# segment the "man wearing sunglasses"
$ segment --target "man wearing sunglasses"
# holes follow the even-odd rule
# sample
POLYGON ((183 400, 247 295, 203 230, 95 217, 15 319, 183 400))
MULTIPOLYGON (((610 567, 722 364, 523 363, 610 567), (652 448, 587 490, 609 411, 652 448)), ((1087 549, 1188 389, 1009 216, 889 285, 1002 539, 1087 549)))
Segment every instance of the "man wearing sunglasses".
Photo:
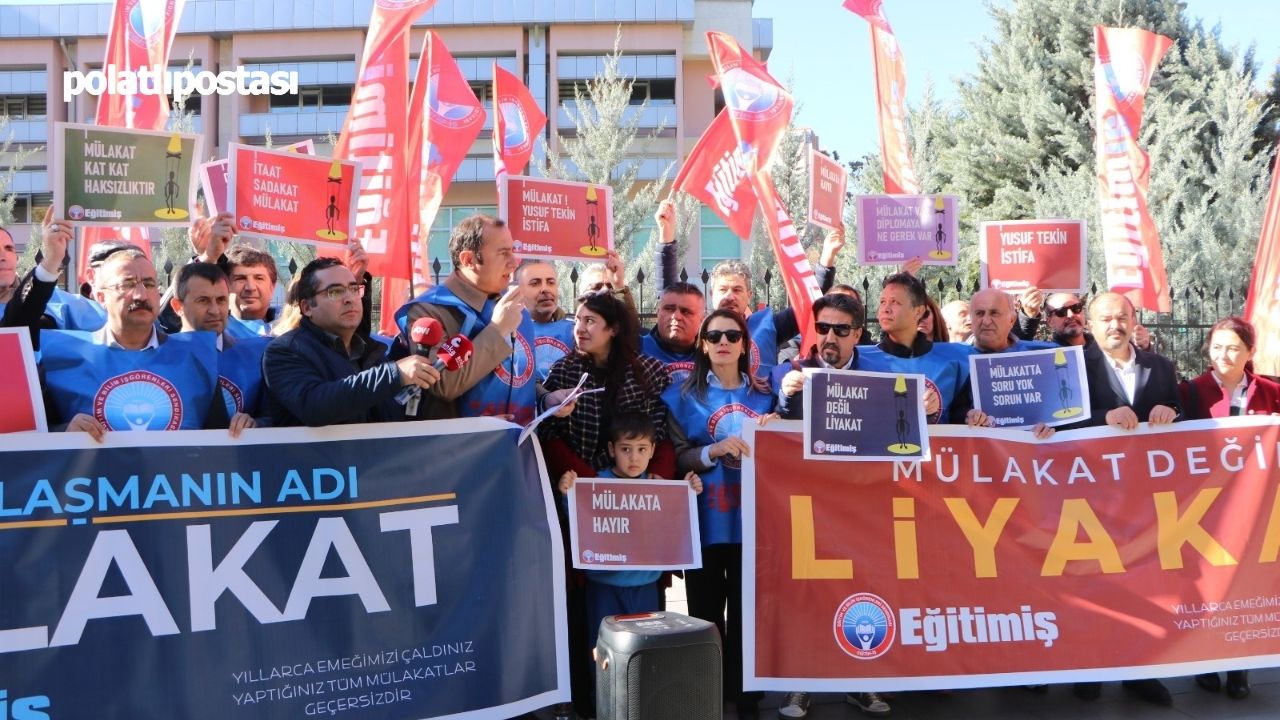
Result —
MULTIPOLYGON (((778 388, 776 412, 784 419, 803 419, 804 413, 803 385, 804 379, 803 368, 859 369, 857 346, 862 335, 865 319, 865 308, 856 297, 841 293, 830 293, 814 301, 813 308, 818 344, 810 347, 807 356, 793 359, 776 367, 773 374, 773 387, 778 388)), ((846 693, 846 702, 857 707, 869 716, 883 716, 891 713, 891 706, 876 692, 846 693)), ((778 712, 781 718, 802 718, 807 716, 810 704, 810 694, 805 692, 788 692, 778 712)))
POLYGON ((1085 305, 1079 296, 1071 293, 1055 293, 1048 298, 1045 309, 1048 323, 1054 342, 1063 346, 1082 346, 1086 344, 1085 305))
POLYGON ((395 399, 404 387, 431 388, 441 377, 429 359, 413 354, 393 363, 386 359, 386 346, 358 332, 363 319, 362 299, 365 287, 338 258, 320 258, 305 265, 289 293, 289 303, 298 306, 302 316, 299 326, 270 342, 263 359, 263 382, 266 389, 266 410, 274 426, 314 426, 402 420, 411 415, 395 399))
POLYGON ((785 419, 803 419, 803 368, 859 369, 857 346, 862 335, 865 319, 865 311, 860 301, 848 295, 831 293, 814 300, 813 308, 818 344, 810 347, 807 356, 795 358, 775 368, 772 385, 778 389, 778 414, 785 419))

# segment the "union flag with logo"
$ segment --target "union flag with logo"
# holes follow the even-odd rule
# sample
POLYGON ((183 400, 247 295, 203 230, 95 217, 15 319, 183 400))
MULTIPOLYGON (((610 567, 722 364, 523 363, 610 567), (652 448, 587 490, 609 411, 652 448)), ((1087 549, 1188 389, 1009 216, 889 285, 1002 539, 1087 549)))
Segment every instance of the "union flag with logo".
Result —
POLYGON ((756 207, 755 195, 749 178, 748 161, 749 147, 738 141, 726 110, 722 110, 699 139, 685 161, 673 184, 674 189, 689 193, 715 212, 741 240, 749 240, 756 207))
POLYGON ((734 134, 741 146, 750 173, 767 168, 789 124, 793 108, 793 98, 750 53, 743 49, 733 37, 725 33, 708 32, 707 36, 712 61, 715 67, 734 134))
POLYGON ((493 67, 493 87, 494 109, 493 140, 495 168, 495 175, 500 187, 502 175, 518 175, 522 174, 533 152, 536 143, 547 123, 547 118, 526 86, 515 75, 500 67, 494 62, 493 67))

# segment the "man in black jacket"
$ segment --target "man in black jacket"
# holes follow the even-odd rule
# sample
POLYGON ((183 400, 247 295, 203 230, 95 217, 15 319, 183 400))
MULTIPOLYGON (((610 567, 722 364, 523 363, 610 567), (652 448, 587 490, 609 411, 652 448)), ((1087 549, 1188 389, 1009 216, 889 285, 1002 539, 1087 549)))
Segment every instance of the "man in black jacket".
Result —
POLYGON ((403 387, 427 389, 441 377, 428 358, 412 355, 395 362, 386 361, 386 347, 357 332, 364 316, 361 301, 365 288, 338 259, 320 258, 304 267, 296 284, 290 289, 289 302, 298 305, 303 316, 300 326, 270 342, 263 359, 263 377, 267 392, 266 408, 274 426, 313 426, 401 420, 411 416, 396 398, 403 387))

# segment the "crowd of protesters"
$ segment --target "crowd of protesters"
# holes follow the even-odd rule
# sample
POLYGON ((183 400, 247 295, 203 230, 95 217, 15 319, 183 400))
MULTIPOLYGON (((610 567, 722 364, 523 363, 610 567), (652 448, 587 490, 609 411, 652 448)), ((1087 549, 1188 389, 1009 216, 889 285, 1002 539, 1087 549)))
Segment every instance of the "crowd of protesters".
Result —
MULTIPOLYGON (((236 436, 255 427, 308 426, 493 415, 524 424, 545 408, 557 410, 538 429, 551 482, 565 493, 579 476, 684 478, 697 493, 703 567, 683 575, 691 614, 717 624, 724 642, 724 694, 741 716, 756 716, 761 695, 742 690, 742 572, 741 461, 753 450, 742 438, 744 424, 803 417, 803 368, 824 368, 923 373, 933 388, 922 398, 929 421, 987 427, 992 419, 974 407, 969 380, 969 355, 1083 345, 1092 424, 1132 430, 1140 424, 1280 412, 1280 384, 1253 372, 1254 329, 1238 316, 1214 324, 1207 345, 1209 367, 1202 375, 1180 383, 1172 362, 1149 349, 1128 298, 1105 292, 1087 302, 1075 294, 985 290, 939 307, 909 265, 884 280, 878 300, 879 339, 868 338, 866 306, 854 288, 835 285, 835 257, 845 243, 842 232, 827 235, 815 271, 824 294, 811 307, 817 345, 800 347, 796 312, 756 309, 748 266, 732 259, 711 270, 708 294, 676 278, 675 211, 667 201, 658 208, 660 293, 654 327, 642 328, 617 254, 583 274, 586 292, 561 309, 556 266, 546 261, 519 262, 510 231, 500 219, 477 214, 458 223, 448 243, 453 272, 394 312, 402 333, 389 339, 370 332, 370 277, 358 242, 340 259, 315 259, 296 273, 283 308, 270 307, 279 278, 272 256, 237 239, 230 215, 199 219, 190 230, 194 258, 162 289, 150 258, 123 241, 90 248, 87 294, 66 293, 57 286, 73 229, 50 210, 41 228, 41 259, 21 280, 12 236, 0 228, 0 296, 4 325, 30 327, 51 429, 84 432, 99 440, 115 430, 222 428, 236 436), (407 328, 424 316, 436 319, 447 335, 466 334, 475 349, 468 365, 444 374, 412 347, 407 328), (183 402, 141 413, 125 398, 103 404, 104 382, 126 370, 145 370, 173 388, 183 402), (1046 325, 1052 341, 1034 340, 1041 325, 1046 325), (578 386, 591 392, 566 400, 578 386)), ((590 648, 604 615, 660 609, 668 572, 603 572, 581 577, 569 590, 575 711, 592 716, 590 648)), ((1200 686, 1241 699, 1251 692, 1247 671, 1197 676, 1200 686)), ((1124 683, 1144 700, 1168 706, 1172 697, 1157 679, 1124 683)), ((870 716, 892 712, 884 695, 850 692, 846 700, 870 716)), ((805 717, 811 700, 806 692, 787 693, 778 712, 784 717, 805 717)), ((1078 683, 1073 690, 1084 701, 1099 697, 1099 683, 1078 683)), ((1039 424, 1031 432, 1047 439, 1055 430, 1039 424)))

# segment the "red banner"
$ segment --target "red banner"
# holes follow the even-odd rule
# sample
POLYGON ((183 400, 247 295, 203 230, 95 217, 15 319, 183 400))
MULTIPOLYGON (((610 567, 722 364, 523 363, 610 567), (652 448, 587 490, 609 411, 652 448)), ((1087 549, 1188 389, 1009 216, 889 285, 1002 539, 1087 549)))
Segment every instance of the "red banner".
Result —
MULTIPOLYGON (((333 154, 335 158, 362 162, 361 182, 356 211, 356 235, 369 256, 368 272, 388 278, 409 278, 407 260, 395 261, 391 245, 406 238, 411 208, 406 196, 408 171, 409 90, 408 86, 409 26, 434 4, 436 0, 375 0, 349 112, 333 154)), ((398 303, 390 310, 384 309, 384 316, 398 308, 398 303)))
POLYGON ((750 689, 829 691, 952 688, 1145 678, 1280 664, 1280 593, 1274 576, 1280 545, 1280 498, 1275 475, 1280 458, 1280 421, 1274 418, 1233 418, 1127 432, 1103 428, 1060 433, 1049 441, 1035 441, 1028 432, 932 426, 934 458, 921 462, 866 463, 852 475, 842 463, 805 460, 799 422, 747 429, 752 451, 743 477, 745 684, 750 689))
POLYGON ((1148 209, 1147 192, 1150 176, 1149 156, 1137 145, 1146 93, 1155 67, 1173 42, 1169 38, 1138 29, 1094 27, 1097 54, 1094 71, 1097 173, 1101 206, 1101 229, 1107 268, 1107 282, 1110 289, 1125 294, 1135 306, 1160 312, 1171 312, 1171 299, 1158 234, 1148 209))
POLYGON ((1084 293, 1086 285, 1087 231, 1083 220, 1018 220, 981 223, 979 237, 981 286, 1013 292, 1036 287, 1047 293, 1054 292, 1084 293))
POLYGON ((777 194, 771 178, 767 172, 762 171, 753 175, 754 192, 758 198, 764 222, 782 277, 789 303, 794 312, 801 335, 802 356, 818 340, 813 322, 812 303, 822 295, 814 272, 798 236, 793 223, 777 194))
POLYGON ((821 227, 833 230, 843 229, 843 220, 847 186, 847 172, 841 164, 818 151, 816 147, 810 147, 809 213, 808 221, 821 227))
POLYGON ((360 167, 353 162, 314 156, 286 150, 273 150, 231 143, 229 151, 228 184, 235 191, 229 194, 227 212, 233 214, 241 235, 274 240, 300 242, 343 250, 354 231, 353 209, 356 203, 360 167))
POLYGON ((673 184, 673 188, 688 193, 713 210, 740 239, 749 241, 756 207, 756 202, 749 177, 748 153, 751 148, 740 143, 735 136, 727 111, 722 110, 699 139, 685 161, 673 184))
POLYGON ((869 22, 873 54, 885 194, 919 194, 921 190, 909 153, 910 144, 906 130, 906 77, 905 64, 892 29, 883 13, 881 0, 845 0, 843 7, 861 16, 869 22))
MULTIPOLYGON (((426 237, 457 169, 481 131, 485 118, 484 109, 440 37, 432 31, 428 31, 422 49, 410 107, 416 120, 409 128, 409 203, 418 210, 409 234, 415 250, 421 250, 418 244, 419 237, 426 237)), ((425 277, 426 271, 423 267, 420 271, 425 277)))
POLYGON ((0 328, 0 377, 5 377, 5 382, 0 383, 0 406, 5 409, 0 415, 0 433, 47 430, 44 408, 30 336, 30 330, 24 328, 0 328))
POLYGON ((1253 362, 1256 370, 1262 374, 1274 376, 1280 375, 1280 155, 1273 169, 1272 181, 1262 227, 1261 235, 1257 248, 1245 312, 1245 316, 1253 325, 1256 331, 1256 347, 1253 362))
POLYGON ((536 143, 547 123, 547 119, 528 89, 516 76, 498 66, 496 61, 493 65, 493 87, 494 109, 493 140, 496 181, 501 184, 502 175, 519 175, 523 173, 533 152, 536 143))
MULTIPOLYGON (((107 33, 104 72, 135 72, 146 67, 161 75, 167 69, 173 40, 185 0, 115 0, 107 33)), ((170 113, 168 98, 163 93, 122 95, 105 91, 99 98, 95 116, 96 125, 104 126, 159 130, 165 129, 170 113)), ((80 235, 77 270, 80 282, 87 280, 88 252, 92 245, 100 241, 121 240, 138 245, 150 257, 150 239, 147 227, 99 228, 82 228, 80 235)), ((65 207, 55 211, 66 213, 65 207)))
POLYGON ((578 478, 568 496, 571 548, 574 568, 583 569, 626 570, 662 570, 695 569, 701 567, 701 544, 698 530, 696 497, 686 480, 600 479, 578 478))
POLYGON ((791 118, 793 101, 790 95, 749 52, 745 51, 731 35, 717 32, 707 32, 711 58, 716 69, 734 134, 738 141, 749 173, 767 168, 791 118))
POLYGON ((558 259, 585 261, 600 260, 614 247, 612 188, 606 185, 507 175, 500 186, 500 216, 505 218, 514 240, 514 252, 523 258, 558 259))
MULTIPOLYGON (((197 171, 205 203, 205 210, 209 216, 216 215, 227 207, 228 173, 230 161, 225 159, 200 164, 197 171)), ((286 151, 301 153, 307 155, 315 155, 314 140, 308 139, 281 148, 286 151)))

